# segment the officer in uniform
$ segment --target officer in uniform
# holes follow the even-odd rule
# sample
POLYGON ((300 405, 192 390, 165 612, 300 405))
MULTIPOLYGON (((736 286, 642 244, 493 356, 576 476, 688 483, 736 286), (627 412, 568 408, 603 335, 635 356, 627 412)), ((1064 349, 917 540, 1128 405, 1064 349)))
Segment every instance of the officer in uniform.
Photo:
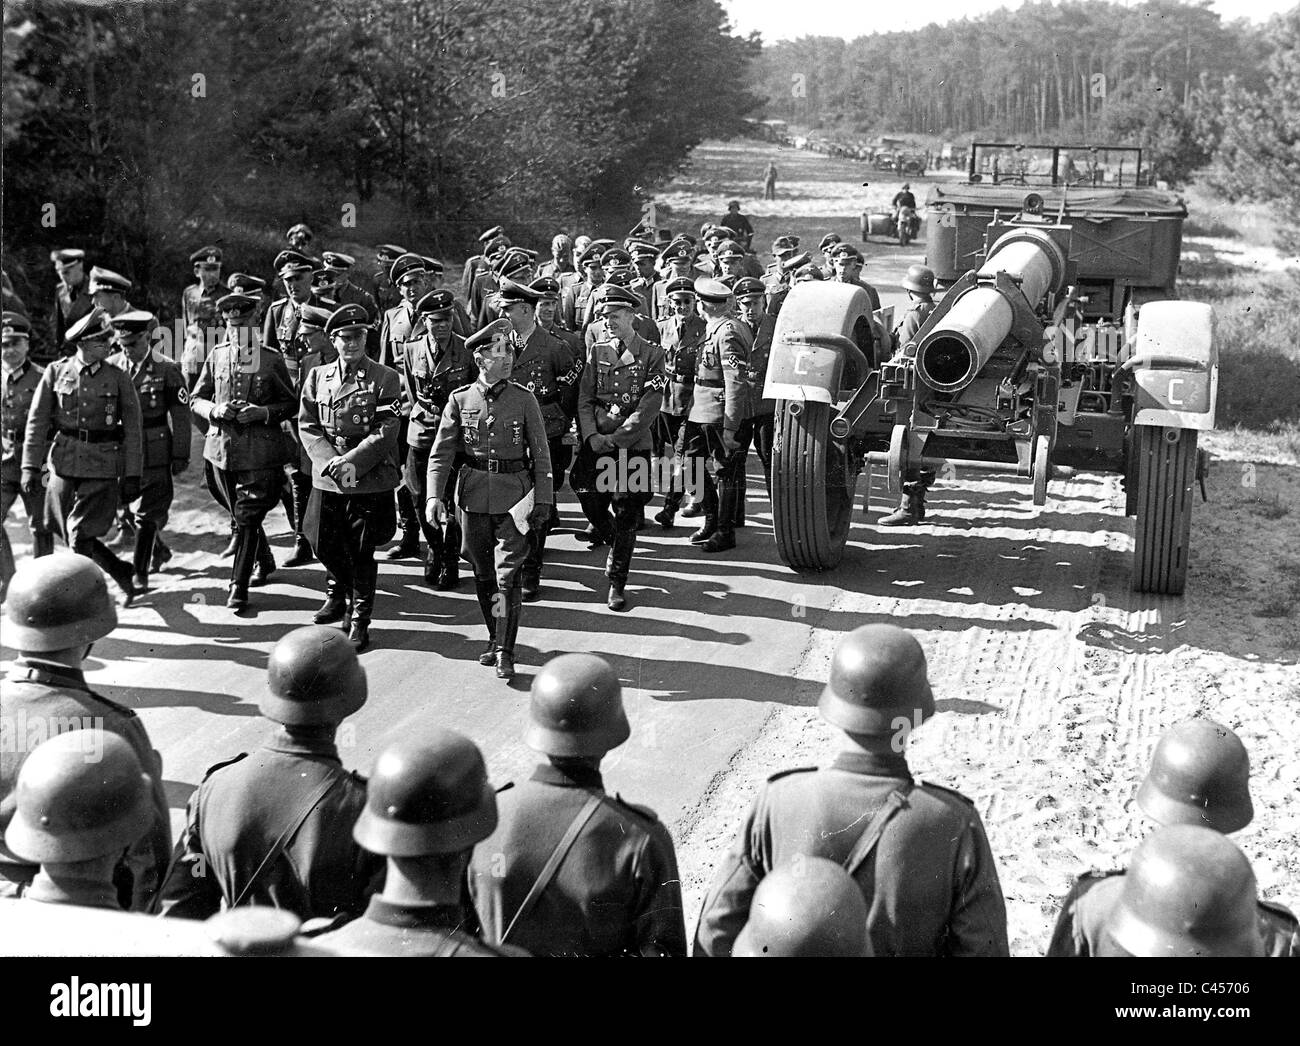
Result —
POLYGON ((1178 824, 1159 828, 1135 850, 1121 885, 1102 917, 1102 930, 1094 951, 1081 953, 1048 951, 1048 955, 1085 954, 1097 957, 1261 957, 1280 954, 1266 951, 1258 915, 1257 881, 1248 860, 1232 842, 1214 829, 1190 824, 1178 824))
POLYGON ((482 253, 468 257, 462 272, 461 300, 469 301, 475 278, 486 267, 488 258, 500 245, 509 246, 510 242, 502 226, 496 225, 480 233, 477 239, 481 246, 482 253))
POLYGON ((356 260, 353 256, 333 251, 325 251, 322 255, 323 268, 316 274, 324 277, 318 285, 321 291, 338 306, 354 304, 364 307, 372 323, 377 322, 380 316, 374 296, 351 281, 351 276, 356 260))
POLYGON ((45 492, 45 521, 74 551, 90 557, 108 573, 125 593, 128 607, 136 595, 131 567, 116 557, 101 540, 113 522, 120 494, 131 501, 139 495, 143 463, 140 402, 129 376, 106 362, 114 332, 105 313, 95 308, 68 330, 68 343, 75 348, 75 355, 54 362, 42 373, 27 419, 22 464, 22 490, 30 495, 39 492, 49 450, 49 482, 45 492))
POLYGON ((874 287, 860 277, 865 260, 858 248, 846 243, 840 243, 832 249, 830 256, 833 268, 832 280, 861 287, 866 291, 871 301, 872 312, 878 311, 881 307, 879 295, 874 287))
MULTIPOLYGON (((760 460, 769 501, 771 496, 771 462, 774 433, 774 419, 775 401, 762 398, 775 327, 775 316, 767 313, 765 289, 761 281, 751 277, 745 277, 737 281, 733 289, 738 305, 740 318, 752 334, 753 341, 744 376, 749 394, 748 409, 752 425, 750 436, 740 453, 746 457, 751 442, 760 460)), ((743 467, 738 475, 739 486, 735 527, 744 527, 745 521, 747 476, 743 467)))
MULTIPOLYGON (((425 294, 442 288, 445 266, 439 259, 431 257, 425 257, 426 268, 425 287, 425 294)), ((475 331, 468 313, 462 303, 453 297, 453 309, 452 330, 464 339, 475 331)))
POLYGON ((913 339, 926 320, 936 307, 933 298, 935 291, 935 275, 931 269, 923 265, 913 265, 908 268, 902 284, 908 293, 910 303, 901 320, 893 332, 893 345, 896 352, 903 350, 909 341, 913 339))
POLYGON ((565 654, 548 662, 532 682, 526 744, 547 758, 527 780, 499 793, 499 820, 494 834, 476 847, 470 866, 470 891, 489 943, 516 945, 537 956, 685 956, 687 951, 679 873, 671 835, 652 810, 631 804, 606 792, 599 766, 604 756, 627 740, 631 731, 623 706, 620 679, 603 659, 591 654, 565 654))
POLYGON ((935 707, 922 648, 908 632, 893 625, 869 625, 854 630, 838 643, 818 709, 824 719, 845 733, 845 742, 828 768, 791 770, 772 776, 759 793, 730 850, 717 867, 695 934, 696 955, 728 956, 751 907, 756 888, 765 875, 799 856, 827 858, 845 867, 861 887, 869 909, 867 925, 875 956, 1009 955, 1005 906, 989 844, 978 812, 970 801, 953 790, 914 781, 901 748, 908 728, 933 715, 935 707))
POLYGON ((643 305, 642 312, 655 320, 653 287, 657 279, 655 264, 659 252, 654 245, 643 241, 628 240, 625 245, 628 252, 631 256, 634 276, 628 286, 642 299, 643 305))
MULTIPOLYGON (((263 345, 281 355, 291 381, 296 403, 306 373, 302 365, 302 358, 311 349, 299 335, 302 310, 306 306, 328 307, 327 302, 314 292, 312 285, 313 261, 303 254, 291 250, 279 252, 274 262, 274 267, 285 288, 286 296, 274 302, 266 313, 262 336, 263 345)), ((285 568, 298 567, 311 562, 314 556, 304 531, 305 512, 312 486, 310 475, 291 461, 289 477, 294 538, 294 552, 282 563, 285 568)))
MULTIPOLYGON (((260 331, 263 326, 266 314, 273 302, 266 280, 249 274, 237 272, 230 274, 226 281, 227 290, 243 293, 258 299, 258 305, 253 326, 260 331)), ((220 320, 220 312, 218 308, 218 317, 220 320)))
POLYGON ((161 898, 161 914, 202 920, 225 908, 257 904, 289 910, 303 920, 361 915, 383 872, 383 862, 359 847, 352 839, 351 830, 365 804, 365 779, 344 769, 335 742, 337 727, 367 701, 367 680, 354 648, 338 630, 317 625, 289 631, 273 648, 268 659, 266 687, 258 701, 261 714, 280 727, 254 754, 242 753, 212 766, 188 801, 186 821, 161 898))
POLYGON ((550 517, 555 496, 545 421, 535 396, 510 379, 514 362, 511 324, 502 318, 475 334, 465 345, 473 352, 479 379, 452 392, 444 411, 429 459, 426 487, 426 519, 436 527, 445 524, 448 515, 449 481, 458 455, 461 467, 453 500, 462 531, 465 553, 473 566, 478 600, 489 637, 488 647, 479 658, 480 665, 495 665, 497 677, 509 679, 514 675, 514 651, 521 611, 520 573, 528 552, 527 529, 543 525, 550 517), (533 502, 525 520, 517 521, 513 513, 521 513, 529 495, 533 502))
MULTIPOLYGON (((188 468, 191 430, 188 389, 179 367, 151 345, 151 336, 158 323, 152 312, 132 311, 116 315, 110 323, 117 334, 118 350, 107 361, 129 375, 139 399, 142 418, 143 466, 139 505, 133 513, 136 532, 133 559, 133 586, 142 593, 148 591, 150 572, 160 531, 166 525, 174 494, 173 477, 180 475, 188 468)), ((124 501, 125 509, 130 512, 130 502, 124 501)))
POLYGON ((474 846, 492 834, 497 822, 496 796, 479 749, 467 738, 451 730, 437 730, 420 737, 397 742, 380 753, 368 783, 365 805, 352 830, 353 839, 369 852, 388 859, 383 892, 371 897, 364 916, 315 939, 322 946, 343 951, 409 957, 439 956, 484 957, 520 953, 495 948, 477 938, 475 916, 465 897, 466 872, 474 846))
POLYGON ((597 288, 604 283, 606 275, 601 263, 602 247, 597 243, 592 243, 577 261, 584 278, 565 289, 562 296, 560 312, 562 325, 582 336, 592 318, 591 311, 591 299, 597 288))
POLYGON ((685 454, 685 422, 691 411, 698 352, 706 333, 706 323, 696 310, 697 300, 693 279, 678 277, 667 282, 665 300, 672 313, 658 323, 665 356, 665 372, 668 380, 667 391, 653 427, 653 453, 660 462, 655 475, 669 478, 668 488, 664 493, 664 508, 653 517, 664 529, 671 529, 685 494, 685 476, 696 474, 685 454))
POLYGON ((396 527, 393 492, 401 481, 399 462, 399 433, 402 411, 399 373, 369 359, 364 348, 369 319, 362 306, 347 305, 334 312, 324 330, 340 356, 335 363, 314 368, 304 380, 298 417, 301 440, 312 461, 312 490, 304 531, 336 584, 327 588, 325 610, 341 610, 345 620, 350 615, 349 639, 360 653, 369 646, 369 631, 376 591, 377 569, 373 550, 391 539, 396 527))
POLYGON ((223 326, 217 303, 224 295, 221 282, 222 251, 214 246, 206 246, 192 253, 190 259, 196 282, 185 287, 182 293, 181 317, 184 328, 184 341, 180 366, 187 391, 192 388, 202 368, 203 361, 220 338, 223 326))
POLYGON ((734 528, 740 494, 739 479, 752 429, 749 411, 748 361, 753 341, 748 327, 732 317, 733 301, 730 287, 718 280, 702 278, 695 281, 695 290, 707 322, 705 336, 697 355, 697 367, 686 441, 687 455, 705 461, 704 524, 691 535, 690 542, 711 553, 735 548, 734 528))
POLYGON ((0 603, 15 569, 11 545, 3 525, 15 501, 22 498, 32 536, 34 557, 47 555, 53 552, 53 538, 45 522, 43 491, 38 488, 29 493, 22 491, 22 455, 27 417, 44 369, 28 359, 31 325, 26 317, 12 311, 5 311, 1 320, 0 356, 3 366, 0 376, 0 424, 2 428, 3 456, 0 466, 0 603))
POLYGON ((599 292, 594 306, 607 334, 590 347, 579 387, 578 414, 581 443, 570 481, 599 542, 611 544, 605 572, 610 583, 606 602, 612 611, 626 608, 625 586, 634 549, 638 520, 653 494, 651 429, 667 388, 664 350, 640 336, 632 325, 639 298, 627 289, 609 285, 599 292))
MULTIPOLYGON (((554 490, 562 487, 573 451, 564 441, 575 415, 578 382, 583 369, 583 359, 565 342, 537 323, 534 309, 541 295, 531 288, 504 279, 494 304, 513 328, 511 339, 515 353, 511 379, 527 388, 536 398, 541 408, 547 436, 554 490)), ((545 523, 528 531, 529 548, 521 573, 522 600, 529 602, 538 600, 547 538, 556 520, 553 514, 545 523)))
POLYGON ((132 281, 118 273, 101 267, 93 267, 90 273, 88 289, 94 306, 111 317, 134 308, 126 298, 134 286, 132 281))
MULTIPOLYGON (((421 339, 407 343, 403 365, 405 393, 409 416, 406 438, 406 455, 403 479, 409 495, 417 506, 425 504, 429 457, 442 415, 452 391, 466 385, 477 373, 472 354, 466 347, 465 340, 453 331, 454 299, 451 290, 439 289, 426 294, 415 308, 425 333, 421 339)), ((459 584, 459 560, 462 537, 459 523, 453 513, 442 528, 420 519, 428 549, 423 573, 426 583, 440 591, 453 589, 459 584)), ((451 484, 454 490, 457 468, 453 462, 451 484)))
POLYGON ((20 768, 14 792, 14 813, 3 835, 6 850, 40 868, 22 894, 25 901, 121 910, 124 903, 113 878, 122 854, 147 835, 155 819, 151 796, 155 785, 128 741, 115 733, 91 727, 58 734, 37 745, 20 768))
MULTIPOLYGON (((1246 827, 1254 817, 1249 789, 1249 754, 1233 730, 1207 719, 1192 719, 1173 726, 1159 739, 1147 777, 1136 792, 1137 807, 1158 825, 1199 825, 1228 835, 1246 827)), ((1102 947, 1106 918, 1125 889, 1125 872, 1087 873, 1078 880, 1063 901, 1048 952, 1048 956, 1097 955, 1102 947)), ((1300 956, 1300 927, 1294 914, 1278 903, 1259 901, 1257 917, 1267 956, 1300 956)))
POLYGON ((190 401, 193 413, 208 423, 204 449, 206 479, 210 490, 230 513, 237 530, 227 606, 238 611, 248 607, 248 589, 257 560, 268 558, 263 519, 280 499, 284 466, 295 458, 280 425, 292 417, 297 402, 292 378, 281 353, 258 341, 251 324, 258 300, 245 294, 231 293, 217 303, 227 323, 227 337, 206 360, 190 401))
POLYGON ((694 248, 683 238, 678 238, 664 248, 658 259, 660 268, 667 270, 666 275, 654 284, 651 291, 651 316, 657 323, 679 314, 669 302, 669 284, 681 279, 693 279, 692 271, 695 254, 694 248))
POLYGON ((401 297, 391 279, 389 274, 393 263, 401 256, 408 253, 405 248, 394 244, 382 244, 377 247, 375 255, 377 267, 370 278, 374 288, 373 292, 380 316, 400 303, 401 297))
POLYGON ((776 869, 763 878, 754 892, 747 921, 735 939, 731 957, 865 957, 873 955, 867 932, 868 908, 857 884, 841 865, 821 857, 809 857, 776 869))
MULTIPOLYGON (((655 344, 659 344, 660 335, 658 325, 650 317, 644 297, 633 290, 634 278, 630 269, 624 266, 618 266, 610 270, 602 287, 617 287, 633 293, 636 299, 632 322, 634 331, 646 340, 655 344)), ((594 314, 592 319, 582 336, 587 352, 598 340, 603 340, 608 336, 594 314)))
POLYGON ((822 274, 822 278, 828 280, 833 279, 835 275, 835 269, 833 259, 833 252, 843 241, 843 237, 836 233, 827 233, 819 242, 818 249, 822 256, 822 261, 819 267, 822 274))
MULTIPOLYGON (((534 315, 537 325, 561 340, 580 361, 584 357, 583 342, 577 333, 564 327, 560 321, 560 301, 562 289, 558 281, 551 277, 538 277, 529 286, 537 295, 534 310, 534 315)), ((574 405, 572 409, 576 412, 576 385, 573 389, 574 397, 574 405)))
POLYGON ((51 252, 50 258, 58 277, 55 295, 56 301, 51 320, 53 339, 52 357, 56 357, 64 351, 68 331, 94 308, 88 289, 85 271, 85 252, 78 249, 62 249, 51 252))
MULTIPOLYGON (((410 253, 399 256, 390 270, 390 278, 402 300, 385 313, 381 327, 379 363, 404 375, 407 347, 422 344, 426 336, 423 317, 417 312, 417 304, 434 289, 427 258, 410 253)), ((389 561, 419 557, 421 524, 418 509, 407 486, 403 485, 397 489, 396 500, 397 520, 401 530, 400 542, 387 552, 385 558, 389 561)), ((399 446, 406 446, 409 440, 407 425, 410 410, 408 390, 403 389, 403 421, 399 434, 399 446)))
POLYGON ((480 274, 475 285, 475 294, 478 306, 475 316, 476 325, 481 328, 501 317, 496 303, 498 293, 506 281, 525 286, 533 279, 533 263, 530 254, 521 248, 510 248, 494 263, 491 270, 480 274))
MULTIPOLYGON (((16 570, 5 606, 4 643, 19 651, 0 690, 0 721, 15 728, 24 739, 47 739, 61 732, 96 728, 125 738, 151 782, 149 792, 152 815, 148 831, 133 843, 121 847, 114 877, 124 907, 143 912, 149 905, 166 872, 171 852, 171 831, 160 755, 154 750, 144 726, 134 711, 93 692, 86 684, 82 668, 92 645, 112 632, 118 620, 101 571, 86 557, 63 554, 25 561, 16 570)), ((0 833, 6 829, 14 811, 13 797, 21 767, 28 754, 24 746, 0 745, 0 833)), ((0 896, 16 896, 35 877, 38 861, 21 858, 0 845, 0 896)), ((83 762, 97 750, 94 737, 80 737, 83 762)))
POLYGON ((559 233, 553 237, 551 244, 552 258, 538 267, 537 275, 549 277, 558 281, 565 273, 573 273, 575 269, 573 254, 573 242, 567 234, 559 233))

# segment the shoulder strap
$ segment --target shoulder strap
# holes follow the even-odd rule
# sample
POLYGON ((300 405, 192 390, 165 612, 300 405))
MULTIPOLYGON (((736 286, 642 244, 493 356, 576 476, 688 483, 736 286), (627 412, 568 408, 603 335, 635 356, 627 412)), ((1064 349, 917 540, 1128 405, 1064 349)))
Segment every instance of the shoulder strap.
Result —
POLYGON ((245 899, 263 874, 274 862, 311 813, 327 795, 348 776, 339 772, 323 782, 310 794, 295 818, 274 843, 230 907, 238 907, 245 899))
POLYGON ((853 876, 874 850, 888 822, 899 809, 906 805, 906 798, 913 787, 909 784, 891 792, 855 844, 843 864, 849 875, 853 876))
POLYGON ((505 930, 499 943, 505 944, 516 926, 530 911, 553 880, 563 860, 581 832, 601 804, 603 796, 593 792, 571 822, 544 865, 526 896, 505 930))

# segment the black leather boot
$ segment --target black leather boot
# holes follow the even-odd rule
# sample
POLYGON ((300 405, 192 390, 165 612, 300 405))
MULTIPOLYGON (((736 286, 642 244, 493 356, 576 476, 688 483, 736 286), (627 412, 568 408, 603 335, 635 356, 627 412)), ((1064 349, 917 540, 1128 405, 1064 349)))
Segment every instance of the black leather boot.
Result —
POLYGON ((496 582, 494 578, 482 579, 475 577, 476 594, 488 635, 488 646, 478 658, 480 665, 491 666, 495 664, 498 647, 497 642, 497 619, 494 612, 498 603, 496 582))
POLYGON ((256 561, 250 583, 251 587, 260 587, 266 585, 276 568, 276 563, 263 527, 259 527, 257 534, 256 561))
POLYGON ((458 587, 460 577, 459 568, 462 539, 462 530, 453 512, 448 518, 442 538, 442 552, 441 567, 438 574, 436 588, 440 591, 454 590, 458 587))
POLYGON ((310 476, 294 471, 290 476, 294 534, 294 550, 281 566, 288 568, 297 567, 310 563, 316 558, 310 544, 303 531, 304 521, 312 486, 310 476))
POLYGON ((313 616, 313 623, 320 625, 330 624, 341 621, 347 616, 348 610, 347 596, 337 578, 331 573, 326 574, 326 597, 324 602, 313 616))
POLYGON ((385 554, 385 559, 389 561, 419 557, 420 520, 409 489, 403 485, 397 489, 396 495, 399 525, 401 534, 399 543, 385 554))
POLYGON ((238 538, 237 526, 232 518, 230 525, 230 537, 228 542, 219 554, 220 558, 229 558, 233 556, 236 550, 238 538))
POLYGON ((52 554, 54 550, 54 536, 52 532, 48 531, 38 531, 33 533, 33 557, 36 558, 52 554))
POLYGON ((902 495, 898 508, 893 512, 881 518, 878 522, 880 526, 909 526, 916 525, 924 519, 925 512, 924 497, 924 484, 918 480, 903 483, 902 495))
POLYGON ((231 587, 231 595, 226 605, 239 610, 248 605, 248 590, 256 564, 260 526, 255 524, 240 524, 237 528, 237 543, 232 566, 231 587))
POLYGON ((627 600, 624 591, 636 540, 636 530, 628 528, 621 520, 615 532, 614 541, 607 559, 606 574, 610 581, 607 604, 610 609, 617 611, 625 609, 627 600))
POLYGON ((155 534, 154 541, 154 548, 150 563, 150 573, 159 572, 162 568, 172 557, 172 552, 166 544, 160 531, 155 534))
POLYGON ((738 473, 735 485, 736 491, 734 498, 734 509, 731 517, 733 529, 746 527, 747 491, 747 477, 743 470, 738 473))
POLYGON ((79 543, 80 547, 74 549, 82 554, 87 555, 109 575, 124 593, 124 607, 130 607, 134 599, 140 594, 133 583, 131 567, 118 558, 103 542, 97 539, 91 539, 87 542, 79 543))
POLYGON ((514 660, 514 650, 521 614, 522 594, 518 586, 503 590, 504 613, 497 621, 496 643, 498 648, 496 662, 496 674, 498 678, 509 679, 515 675, 514 660))
POLYGON ((590 525, 580 536, 593 545, 598 546, 611 544, 613 539, 613 521, 608 508, 603 505, 600 498, 590 493, 578 493, 577 496, 583 511, 590 525))
POLYGON ((716 553, 735 548, 736 544, 734 532, 736 508, 739 492, 738 484, 733 480, 718 480, 718 505, 716 530, 701 546, 706 553, 716 553))
POLYGON ((157 531, 157 525, 144 519, 138 519, 133 556, 133 585, 141 592, 147 592, 149 587, 149 576, 157 531))

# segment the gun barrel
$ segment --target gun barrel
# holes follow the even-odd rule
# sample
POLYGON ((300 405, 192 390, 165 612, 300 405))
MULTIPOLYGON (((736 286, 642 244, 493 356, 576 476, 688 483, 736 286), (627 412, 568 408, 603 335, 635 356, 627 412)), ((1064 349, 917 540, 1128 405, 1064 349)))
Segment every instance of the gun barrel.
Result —
MULTIPOLYGON (((1015 312, 1004 292, 986 281, 968 289, 917 347, 916 362, 917 376, 930 388, 943 392, 956 392, 970 384, 1013 329, 1015 312)), ((992 279, 1001 271, 1012 277, 1031 306, 1036 306, 1049 292, 1061 290, 1065 276, 1065 257, 1059 246, 1042 232, 1031 229, 1016 229, 999 239, 976 275, 982 280, 992 279)))

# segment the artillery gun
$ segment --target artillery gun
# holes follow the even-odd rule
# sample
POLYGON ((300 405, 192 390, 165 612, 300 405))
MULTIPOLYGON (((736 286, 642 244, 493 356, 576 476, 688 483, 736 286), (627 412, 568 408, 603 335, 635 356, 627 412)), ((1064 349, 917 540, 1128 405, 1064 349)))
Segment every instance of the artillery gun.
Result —
MULTIPOLYGON (((1174 285, 1185 207, 1177 195, 1141 187, 1140 151, 1110 148, 1083 153, 1136 153, 1115 165, 1093 161, 1090 187, 1081 190, 1061 179, 1063 147, 1044 147, 1050 153, 1038 191, 974 179, 965 186, 933 187, 929 199, 927 261, 950 288, 916 335, 887 358, 873 358, 870 300, 860 287, 814 282, 797 285, 785 300, 776 327, 763 395, 778 402, 772 468, 774 531, 781 559, 796 570, 826 570, 839 564, 847 540, 859 476, 866 465, 883 469, 893 493, 920 470, 981 470, 1028 479, 1034 505, 1044 505, 1054 470, 1068 467, 1123 475, 1127 513, 1136 517, 1133 588, 1149 593, 1180 594, 1185 586, 1193 487, 1206 475, 1207 455, 1197 448, 1197 432, 1213 428, 1218 376, 1213 315, 1208 305, 1176 300, 1174 285), (1095 185, 1104 170, 1119 170, 1119 184, 1095 185)), ((971 175, 977 175, 982 145, 971 153, 971 175)))

